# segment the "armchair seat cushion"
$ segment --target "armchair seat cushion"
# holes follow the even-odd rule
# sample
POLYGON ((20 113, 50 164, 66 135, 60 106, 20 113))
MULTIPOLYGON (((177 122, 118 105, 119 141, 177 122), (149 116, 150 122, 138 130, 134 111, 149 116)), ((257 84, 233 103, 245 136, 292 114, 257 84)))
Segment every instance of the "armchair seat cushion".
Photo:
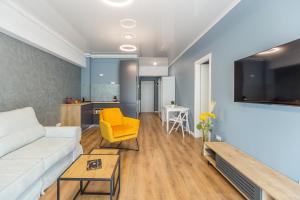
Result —
POLYGON ((117 137, 122 137, 136 134, 136 127, 132 126, 124 125, 119 125, 117 126, 112 126, 113 134, 114 137, 119 138, 117 137))

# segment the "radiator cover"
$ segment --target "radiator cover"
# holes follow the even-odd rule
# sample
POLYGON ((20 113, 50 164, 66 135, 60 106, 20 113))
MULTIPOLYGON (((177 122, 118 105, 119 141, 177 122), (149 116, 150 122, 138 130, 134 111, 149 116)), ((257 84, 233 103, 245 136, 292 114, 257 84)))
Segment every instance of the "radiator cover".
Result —
POLYGON ((260 188, 237 170, 226 161, 218 155, 216 155, 216 168, 223 173, 223 175, 227 177, 249 200, 261 200, 262 198, 262 193, 261 188, 260 188))

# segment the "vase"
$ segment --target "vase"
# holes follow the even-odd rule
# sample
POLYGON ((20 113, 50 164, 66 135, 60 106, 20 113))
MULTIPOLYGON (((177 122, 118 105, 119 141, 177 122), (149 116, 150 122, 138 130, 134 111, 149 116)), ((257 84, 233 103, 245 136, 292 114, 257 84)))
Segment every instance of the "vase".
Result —
POLYGON ((211 140, 211 132, 209 131, 202 131, 203 135, 202 139, 204 144, 204 142, 210 142, 211 140))
POLYGON ((211 132, 209 131, 202 131, 202 143, 203 141, 202 155, 204 155, 204 154, 205 148, 204 150, 205 146, 205 142, 210 142, 211 140, 211 132))

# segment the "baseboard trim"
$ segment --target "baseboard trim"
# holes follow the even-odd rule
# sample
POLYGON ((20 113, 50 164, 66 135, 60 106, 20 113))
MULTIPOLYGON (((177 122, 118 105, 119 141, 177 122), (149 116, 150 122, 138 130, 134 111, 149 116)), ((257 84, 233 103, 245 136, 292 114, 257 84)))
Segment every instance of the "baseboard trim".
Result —
POLYGON ((199 139, 197 138, 201 138, 201 135, 195 135, 195 134, 192 130, 191 133, 193 136, 193 137, 199 139))

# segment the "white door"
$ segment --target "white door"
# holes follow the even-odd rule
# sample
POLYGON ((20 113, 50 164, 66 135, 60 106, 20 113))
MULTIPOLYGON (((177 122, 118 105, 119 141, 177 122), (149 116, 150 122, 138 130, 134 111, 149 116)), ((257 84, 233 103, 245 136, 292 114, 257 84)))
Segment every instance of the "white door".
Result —
POLYGON ((175 78, 174 76, 171 76, 167 77, 162 77, 161 80, 161 105, 160 103, 161 109, 161 117, 163 123, 165 119, 164 106, 166 105, 170 105, 171 103, 171 101, 175 101, 175 78))
POLYGON ((154 112, 154 81, 141 81, 141 112, 154 112))
POLYGON ((209 54, 199 60, 195 62, 194 85, 194 131, 195 137, 199 137, 201 136, 201 132, 197 129, 197 124, 199 123, 199 119, 198 116, 199 116, 201 112, 205 112, 209 111, 209 103, 211 100, 211 68, 212 56, 213 55, 209 54))
POLYGON ((159 78, 158 83, 158 110, 160 116, 161 108, 161 81, 159 78))
POLYGON ((200 112, 208 112, 209 110, 209 64, 201 64, 200 67, 200 112))

